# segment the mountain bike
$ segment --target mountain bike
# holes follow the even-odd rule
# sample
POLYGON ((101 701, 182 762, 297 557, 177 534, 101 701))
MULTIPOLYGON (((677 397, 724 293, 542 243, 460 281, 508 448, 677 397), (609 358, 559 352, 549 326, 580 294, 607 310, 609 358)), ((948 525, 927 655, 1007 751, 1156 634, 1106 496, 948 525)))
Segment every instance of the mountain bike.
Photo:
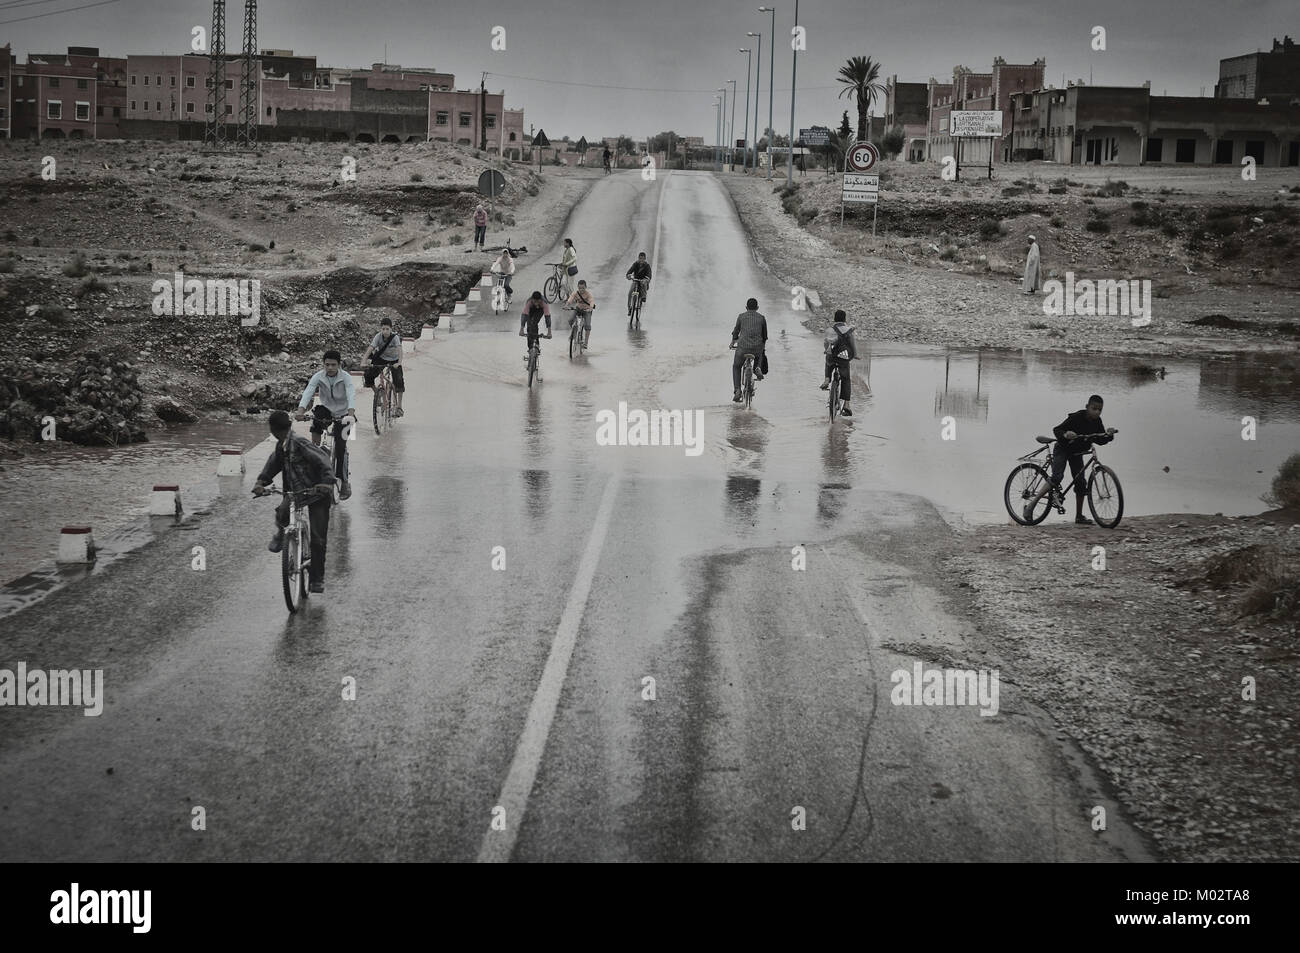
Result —
POLYGON ((545 280, 543 292, 547 301, 554 302, 566 297, 572 292, 566 283, 567 276, 562 263, 546 263, 553 268, 553 274, 545 280))
POLYGON ((643 279, 630 278, 633 284, 630 294, 629 303, 629 328, 632 327, 634 322, 639 326, 639 316, 643 301, 643 279))
POLYGON ((377 436, 391 428, 396 398, 390 365, 385 364, 374 380, 373 385, 372 415, 374 428, 377 436))
MULTIPOLYGON (((539 340, 542 336, 538 335, 534 340, 527 354, 524 359, 526 363, 528 378, 528 387, 531 388, 534 378, 540 383, 542 379, 540 372, 540 349, 539 340)), ((549 339, 553 336, 549 333, 543 336, 549 339)), ((520 335, 526 337, 525 333, 521 328, 520 335)))
POLYGON ((574 315, 570 320, 571 329, 569 343, 569 355, 571 360, 585 351, 587 344, 587 333, 585 327, 586 321, 584 317, 596 309, 594 305, 589 309, 578 309, 566 306, 564 310, 573 311, 574 315))
MULTIPOLYGON (((1053 490, 1050 478, 1053 438, 1038 435, 1035 440, 1041 445, 1038 449, 1018 458, 1023 462, 1010 472, 1004 488, 1004 503, 1013 520, 1023 525, 1036 525, 1042 522, 1053 507, 1064 516, 1066 497, 1079 481, 1084 481, 1086 498, 1094 520, 1102 527, 1113 528, 1119 524, 1123 511, 1123 495, 1118 477, 1112 469, 1100 463, 1095 444, 1086 451, 1088 458, 1081 470, 1062 491, 1053 490), (1041 454, 1046 454, 1041 461, 1036 459, 1041 454)), ((1101 437, 1107 434, 1088 434, 1080 437, 1101 437)))
MULTIPOLYGON (((755 388, 755 354, 751 352, 745 352, 740 377, 742 401, 746 410, 751 409, 755 388)), ((735 349, 737 345, 733 343, 729 349, 735 349)))
POLYGON ((832 423, 842 410, 843 402, 841 395, 842 381, 840 370, 837 361, 831 370, 828 402, 829 416, 832 423))
POLYGON ((308 505, 305 501, 306 496, 319 492, 328 492, 333 501, 334 485, 320 484, 308 490, 285 493, 273 484, 265 487, 263 495, 283 495, 289 498, 289 520, 285 528, 280 552, 283 595, 289 612, 296 613, 308 596, 308 590, 311 556, 311 530, 308 505))

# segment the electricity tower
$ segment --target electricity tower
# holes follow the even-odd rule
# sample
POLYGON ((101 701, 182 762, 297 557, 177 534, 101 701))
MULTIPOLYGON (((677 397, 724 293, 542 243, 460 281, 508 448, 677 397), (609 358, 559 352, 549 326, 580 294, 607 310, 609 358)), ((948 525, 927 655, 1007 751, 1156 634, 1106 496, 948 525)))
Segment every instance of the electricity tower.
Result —
POLYGON ((237 141, 239 146, 252 147, 257 141, 258 107, 256 93, 258 74, 260 70, 256 57, 257 13, 257 0, 246 0, 245 6, 243 50, 240 95, 239 122, 237 141))
POLYGON ((210 62, 208 100, 209 114, 205 130, 205 145, 222 147, 226 141, 225 118, 226 98, 225 75, 226 60, 225 51, 225 0, 213 0, 212 25, 209 50, 210 62))

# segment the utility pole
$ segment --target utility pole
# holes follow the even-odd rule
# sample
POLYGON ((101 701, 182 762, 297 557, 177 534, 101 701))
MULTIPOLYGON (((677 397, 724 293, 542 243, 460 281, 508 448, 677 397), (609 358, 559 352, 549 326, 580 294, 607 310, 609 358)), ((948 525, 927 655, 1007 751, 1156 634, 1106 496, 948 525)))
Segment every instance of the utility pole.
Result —
MULTIPOLYGON (((793 151, 795 139, 795 84, 797 68, 797 48, 792 48, 792 77, 790 130, 789 151, 787 175, 787 187, 793 184, 793 151)), ((795 28, 799 26, 798 10, 799 6, 799 0, 795 0, 795 28)))
POLYGON ((747 172, 749 167, 749 150, 750 144, 748 140, 749 121, 748 117, 750 85, 751 78, 750 67, 752 63, 752 50, 743 48, 739 51, 747 53, 747 89, 745 115, 745 128, 744 132, 745 150, 742 159, 742 170, 747 172))
POLYGON ((737 88, 737 82, 734 78, 733 80, 728 81, 732 86, 731 125, 731 131, 727 141, 730 152, 730 170, 734 173, 734 116, 737 88))
POLYGON ((487 73, 485 70, 482 74, 481 83, 480 110, 480 149, 486 151, 487 147, 486 140, 486 101, 485 82, 487 73))
POLYGON ((773 124, 774 96, 774 45, 775 23, 775 8, 760 7, 759 12, 769 12, 771 16, 771 35, 769 39, 769 77, 770 81, 769 96, 769 112, 767 156, 767 178, 770 182, 772 176, 772 141, 775 136, 773 124))

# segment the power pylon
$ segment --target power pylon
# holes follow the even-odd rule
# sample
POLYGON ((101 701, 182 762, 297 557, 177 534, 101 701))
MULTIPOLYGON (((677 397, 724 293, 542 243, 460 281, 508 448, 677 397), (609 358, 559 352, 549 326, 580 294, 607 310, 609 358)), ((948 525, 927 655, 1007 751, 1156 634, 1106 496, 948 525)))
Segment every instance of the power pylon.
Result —
POLYGON ((226 61, 225 50, 225 0, 213 0, 212 26, 209 51, 210 61, 208 100, 210 112, 205 130, 205 144, 218 147, 225 144, 225 113, 226 99, 225 76, 226 61))
POLYGON ((245 5, 243 50, 240 93, 239 122, 237 140, 239 145, 250 147, 257 142, 258 107, 256 93, 259 66, 256 58, 257 12, 257 0, 246 0, 245 5))

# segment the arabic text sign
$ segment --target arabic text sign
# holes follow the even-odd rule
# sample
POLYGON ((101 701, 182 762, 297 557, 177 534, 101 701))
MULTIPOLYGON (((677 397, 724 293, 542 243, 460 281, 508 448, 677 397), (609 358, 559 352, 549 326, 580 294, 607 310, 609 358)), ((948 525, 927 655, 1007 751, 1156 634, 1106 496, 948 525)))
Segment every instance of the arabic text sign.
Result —
POLYGON ((951 137, 1001 137, 1003 133, 1003 120, 1001 111, 965 110, 954 110, 950 113, 951 121, 951 137))
POLYGON ((879 182, 879 174, 866 174, 844 173, 842 183, 842 201, 872 204, 878 202, 879 182))

